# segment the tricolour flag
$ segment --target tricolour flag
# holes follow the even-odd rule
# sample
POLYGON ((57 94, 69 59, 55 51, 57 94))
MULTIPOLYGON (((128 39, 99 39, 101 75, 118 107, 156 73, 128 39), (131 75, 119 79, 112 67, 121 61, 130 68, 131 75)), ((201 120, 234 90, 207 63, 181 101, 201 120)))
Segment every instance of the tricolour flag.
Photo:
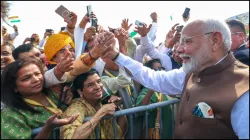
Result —
POLYGON ((18 16, 10 16, 12 17, 8 17, 8 18, 12 24, 13 23, 20 22, 20 20, 18 16))

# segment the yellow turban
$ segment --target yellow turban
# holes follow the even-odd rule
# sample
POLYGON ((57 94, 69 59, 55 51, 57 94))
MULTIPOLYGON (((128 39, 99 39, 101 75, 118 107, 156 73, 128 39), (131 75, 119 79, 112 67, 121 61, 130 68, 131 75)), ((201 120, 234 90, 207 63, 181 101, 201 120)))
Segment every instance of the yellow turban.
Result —
POLYGON ((47 60, 52 64, 56 64, 56 62, 52 61, 52 59, 58 52, 60 50, 66 45, 69 44, 74 48, 74 43, 72 39, 71 38, 68 33, 62 32, 57 33, 59 34, 54 34, 52 35, 48 38, 44 47, 44 52, 47 60))

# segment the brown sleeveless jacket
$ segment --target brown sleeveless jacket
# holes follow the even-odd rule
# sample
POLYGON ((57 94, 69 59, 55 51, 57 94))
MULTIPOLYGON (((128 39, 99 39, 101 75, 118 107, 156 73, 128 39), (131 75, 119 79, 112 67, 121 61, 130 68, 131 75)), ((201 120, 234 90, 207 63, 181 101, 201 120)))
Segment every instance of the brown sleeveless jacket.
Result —
POLYGON ((242 95, 249 90, 249 67, 243 64, 234 58, 231 52, 227 57, 218 64, 212 67, 206 69, 197 75, 191 74, 187 75, 185 84, 181 99, 178 113, 176 117, 175 131, 174 138, 186 138, 196 139, 201 138, 214 138, 218 139, 229 138, 238 138, 233 130, 231 123, 231 112, 234 104, 237 100, 242 95), (202 118, 193 116, 192 112, 196 105, 201 102, 205 102, 212 108, 214 115, 214 119, 208 118, 202 118))

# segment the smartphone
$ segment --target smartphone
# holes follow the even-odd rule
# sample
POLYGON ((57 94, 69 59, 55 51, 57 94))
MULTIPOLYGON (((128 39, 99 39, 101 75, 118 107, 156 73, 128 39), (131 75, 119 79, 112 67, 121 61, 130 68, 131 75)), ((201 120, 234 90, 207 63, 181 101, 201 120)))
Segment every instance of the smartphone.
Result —
POLYGON ((46 29, 46 32, 52 32, 52 29, 46 29))
POLYGON ((190 10, 190 8, 185 8, 185 10, 183 14, 183 18, 187 18, 189 14, 190 10))
POLYGON ((92 12, 92 7, 93 6, 89 5, 87 7, 87 16, 90 17, 92 12))
POLYGON ((181 32, 183 27, 185 26, 181 25, 179 26, 177 26, 176 29, 177 32, 181 32))
POLYGON ((135 21, 135 25, 140 26, 140 27, 143 26, 143 23, 137 20, 135 21))
POLYGON ((97 30, 97 27, 98 19, 96 18, 91 18, 91 26, 95 27, 97 30))
POLYGON ((67 22, 71 20, 73 17, 72 13, 66 8, 62 5, 60 5, 55 11, 55 12, 67 21, 67 22))

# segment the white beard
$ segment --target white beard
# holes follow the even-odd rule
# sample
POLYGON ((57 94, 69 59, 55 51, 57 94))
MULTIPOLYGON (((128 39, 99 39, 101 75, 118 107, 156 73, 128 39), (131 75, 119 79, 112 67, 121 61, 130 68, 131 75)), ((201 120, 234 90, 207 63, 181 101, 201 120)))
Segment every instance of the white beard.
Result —
POLYGON ((205 44, 207 43, 204 43, 204 47, 203 45, 195 54, 197 54, 193 56, 181 54, 180 56, 186 56, 190 57, 190 62, 186 63, 183 63, 183 69, 185 73, 191 73, 193 72, 202 65, 208 61, 211 60, 212 56, 210 51, 207 45, 205 44))

